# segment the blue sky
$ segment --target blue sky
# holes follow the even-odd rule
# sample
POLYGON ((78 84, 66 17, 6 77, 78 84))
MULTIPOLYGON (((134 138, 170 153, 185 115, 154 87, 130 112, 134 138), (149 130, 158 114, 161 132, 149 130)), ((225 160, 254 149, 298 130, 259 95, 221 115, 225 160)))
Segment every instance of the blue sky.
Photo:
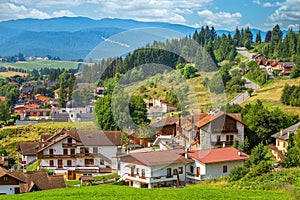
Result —
POLYGON ((109 17, 113 18, 134 19, 140 21, 155 21, 175 23, 196 27, 208 25, 213 26, 217 29, 234 30, 236 26, 256 28, 263 30, 270 30, 275 24, 279 24, 282 29, 287 29, 291 27, 297 31, 300 27, 300 0, 212 0, 146 0, 48 0, 0 0, 0 21, 6 21, 11 19, 34 18, 42 19, 55 17, 68 16, 74 17, 81 16, 97 19, 105 18, 109 17))

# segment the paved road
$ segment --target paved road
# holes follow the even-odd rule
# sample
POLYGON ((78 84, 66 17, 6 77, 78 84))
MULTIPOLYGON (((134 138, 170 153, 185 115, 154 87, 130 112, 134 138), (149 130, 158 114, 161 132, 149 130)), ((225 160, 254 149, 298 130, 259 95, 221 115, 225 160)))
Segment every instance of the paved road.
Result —
MULTIPOLYGON (((249 96, 247 91, 244 92, 239 94, 239 95, 229 102, 230 105, 236 104, 240 104, 247 100, 249 97, 249 96)), ((246 80, 245 87, 248 88, 252 88, 255 93, 260 87, 256 84, 247 79, 246 80)))
MULTIPOLYGON (((228 103, 231 105, 234 104, 240 104, 247 100, 249 97, 249 96, 246 90, 245 92, 244 92, 240 94, 228 103)), ((246 79, 245 87, 248 88, 252 88, 254 91, 255 93, 260 87, 256 83, 249 81, 251 80, 246 79)), ((245 56, 250 60, 251 59, 253 54, 250 53, 246 51, 247 50, 243 47, 237 47, 237 52, 245 56)))

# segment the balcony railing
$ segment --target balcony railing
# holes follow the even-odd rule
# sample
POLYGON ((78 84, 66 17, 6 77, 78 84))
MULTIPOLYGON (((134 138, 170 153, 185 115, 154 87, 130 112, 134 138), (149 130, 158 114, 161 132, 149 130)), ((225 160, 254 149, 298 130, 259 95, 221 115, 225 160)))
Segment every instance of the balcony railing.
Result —
POLYGON ((205 179, 205 175, 195 174, 190 172, 186 172, 187 178, 195 180, 204 180, 205 179))
POLYGON ((238 133, 238 129, 213 129, 212 132, 213 134, 218 133, 238 133))
MULTIPOLYGON (((233 145, 234 141, 232 140, 228 140, 230 141, 211 141, 212 144, 217 145, 223 145, 225 142, 225 145, 233 145)), ((237 141, 236 141, 237 143, 239 142, 237 141)))
POLYGON ((75 154, 43 154, 43 156, 41 157, 46 158, 66 158, 75 157, 75 154))
POLYGON ((75 147, 78 145, 75 143, 62 143, 62 147, 75 147))

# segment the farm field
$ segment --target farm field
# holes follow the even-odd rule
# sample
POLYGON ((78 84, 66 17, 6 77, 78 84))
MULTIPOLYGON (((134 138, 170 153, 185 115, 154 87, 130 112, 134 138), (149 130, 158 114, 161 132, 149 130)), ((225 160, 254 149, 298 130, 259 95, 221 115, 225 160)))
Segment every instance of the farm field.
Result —
POLYGON ((250 98, 241 105, 246 105, 246 104, 255 102, 258 98, 262 101, 264 105, 270 108, 275 108, 277 107, 283 111, 289 114, 298 114, 300 117, 300 109, 299 107, 295 107, 289 106, 282 104, 280 100, 284 86, 289 83, 291 85, 300 85, 300 78, 296 78, 298 79, 292 79, 289 81, 288 79, 278 80, 267 85, 263 87, 258 91, 250 98))
POLYGON ((13 67, 22 69, 29 70, 45 68, 51 68, 72 69, 76 69, 78 66, 79 62, 62 61, 50 60, 41 60, 39 61, 28 61, 12 63, 0 63, 0 66, 3 66, 7 68, 9 67, 13 67))
POLYGON ((108 184, 109 185, 103 185, 84 187, 76 187, 68 188, 29 193, 19 195, 9 196, 0 196, 0 200, 3 199, 41 199, 45 200, 72 199, 142 199, 189 199, 193 198, 196 199, 207 199, 211 200, 218 199, 271 199, 275 200, 278 199, 282 200, 289 199, 287 194, 285 192, 277 191, 249 190, 242 190, 226 188, 202 186, 203 185, 191 185, 184 188, 179 188, 143 189, 132 188, 127 186, 120 186, 108 184))
POLYGON ((9 72, 0 72, 0 77, 5 77, 3 78, 10 77, 18 75, 21 76, 25 76, 28 74, 24 73, 11 71, 7 71, 9 72))

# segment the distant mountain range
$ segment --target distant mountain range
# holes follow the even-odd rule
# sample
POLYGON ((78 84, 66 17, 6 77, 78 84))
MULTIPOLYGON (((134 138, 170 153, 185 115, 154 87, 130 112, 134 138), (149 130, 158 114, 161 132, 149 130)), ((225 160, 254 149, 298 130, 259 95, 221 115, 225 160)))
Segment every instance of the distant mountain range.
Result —
MULTIPOLYGON (((35 19, 23 19, 0 22, 0 56, 11 55, 17 54, 21 52, 26 56, 46 56, 44 55, 58 56, 63 59, 70 60, 84 59, 95 47, 112 36, 122 32, 134 29, 152 28, 167 29, 180 33, 183 35, 192 35, 196 29, 194 28, 182 25, 159 22, 142 22, 131 20, 106 18, 99 20, 95 20, 83 17, 60 17, 62 18, 43 19, 45 20, 35 19)), ((144 40, 144 44, 138 42, 138 45, 144 45, 148 43, 152 43, 155 37, 146 37, 144 40)), ((226 30, 217 30, 217 34, 228 33, 226 30)), ((261 30, 262 39, 264 39, 266 33, 261 30)), ((252 31, 254 36, 259 30, 253 29, 252 31)), ((172 34, 167 37, 176 37, 172 34)), ((232 36, 235 31, 231 31, 232 36)))

